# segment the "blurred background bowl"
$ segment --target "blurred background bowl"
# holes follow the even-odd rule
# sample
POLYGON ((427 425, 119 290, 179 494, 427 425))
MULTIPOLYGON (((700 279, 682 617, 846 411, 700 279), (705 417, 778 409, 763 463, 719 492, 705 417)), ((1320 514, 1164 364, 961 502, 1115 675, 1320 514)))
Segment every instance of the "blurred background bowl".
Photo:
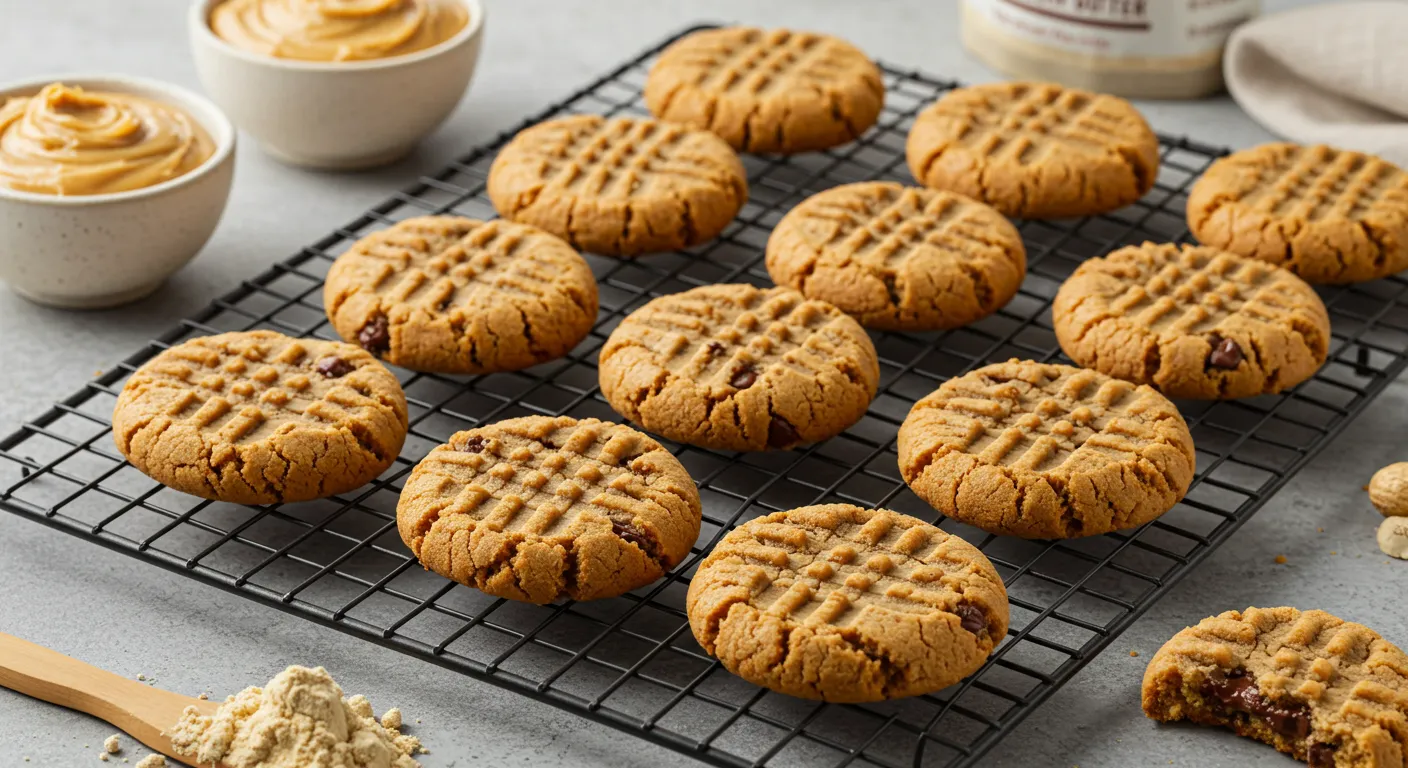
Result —
POLYGON ((315 62, 275 58, 240 49, 216 36, 209 24, 211 11, 223 0, 195 0, 189 11, 188 28, 197 73, 208 95, 271 155, 289 164, 326 169, 357 169, 384 165, 405 155, 449 116, 466 92, 479 58, 485 17, 479 0, 460 0, 470 13, 467 25, 447 41, 419 52, 389 58, 341 62, 315 62))

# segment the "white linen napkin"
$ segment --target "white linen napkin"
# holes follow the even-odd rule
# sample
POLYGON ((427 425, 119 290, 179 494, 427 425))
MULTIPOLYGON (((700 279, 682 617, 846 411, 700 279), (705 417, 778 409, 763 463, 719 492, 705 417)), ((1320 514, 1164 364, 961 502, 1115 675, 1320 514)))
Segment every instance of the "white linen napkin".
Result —
POLYGON ((1400 165, 1408 165, 1408 44, 1408 1, 1328 3, 1262 17, 1239 27, 1230 37, 1224 60, 1224 72, 1229 92, 1239 105, 1268 130, 1303 144, 1319 143, 1376 154, 1400 165))

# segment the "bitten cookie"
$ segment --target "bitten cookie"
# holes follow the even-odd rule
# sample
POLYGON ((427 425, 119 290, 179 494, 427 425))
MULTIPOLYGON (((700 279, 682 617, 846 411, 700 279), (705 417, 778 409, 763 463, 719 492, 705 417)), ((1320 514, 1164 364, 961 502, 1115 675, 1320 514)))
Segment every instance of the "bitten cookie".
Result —
POLYGON ((590 419, 535 416, 513 419, 457 433, 446 444, 433 449, 413 471, 399 499, 396 518, 402 539, 426 568, 455 581, 499 597, 543 604, 563 597, 584 600, 617 596, 657 580, 686 557, 701 528, 701 506, 697 489, 680 462, 654 439, 626 426, 590 419))
POLYGON ((1186 208, 1189 228, 1201 242, 1284 267, 1313 283, 1345 283, 1375 280, 1408 268, 1408 174, 1389 162, 1358 152, 1336 150, 1322 145, 1306 147, 1290 143, 1274 143, 1243 150, 1214 162, 1191 188, 1186 208))
POLYGON ((839 702, 867 702, 917 695, 946 688, 979 668, 1008 631, 1009 609, 1005 587, 989 560, 974 546, 918 519, 889 511, 838 504, 793 509, 750 521, 729 533, 702 563, 690 583, 686 605, 691 628, 698 642, 731 672, 755 684, 793 696, 839 702))
POLYGON ((1062 285, 1053 304, 1053 324, 1062 349, 1076 363, 1128 381, 1151 385, 1170 397, 1207 399, 1248 397, 1278 392, 1311 377, 1326 360, 1330 338, 1329 318, 1321 300, 1310 286, 1289 271, 1213 248, 1146 243, 1086 261, 1062 285))
POLYGON ((1200 724, 1227 727, 1242 735, 1268 744, 1316 768, 1402 768, 1408 764, 1408 655, 1363 625, 1347 622, 1322 611, 1284 607, 1225 612, 1179 632, 1154 656, 1143 678, 1142 703, 1147 717, 1166 722, 1189 720, 1200 724))
POLYGON ((647 429, 675 441, 722 450, 756 451, 787 448, 832 437, 861 419, 878 388, 879 368, 874 345, 857 322, 830 304, 808 299, 790 288, 762 289, 741 283, 701 287, 655 299, 626 317, 610 336, 599 357, 600 386, 607 401, 619 413, 647 429))
POLYGON ((1137 201, 1154 186, 1161 157, 1157 137, 1133 105, 1121 98, 1048 84, 1015 82, 990 84, 954 89, 919 114, 908 136, 906 150, 909 167, 914 177, 926 186, 954 191, 987 203, 1008 216, 1028 218, 1076 217, 1111 211, 1137 201))
POLYGON ((340 342, 292 338, 270 331, 250 331, 195 338, 170 348, 141 366, 128 380, 118 398, 112 418, 116 446, 134 467, 169 487, 204 498, 242 504, 265 504, 311 500, 353 490, 376 478, 392 464, 402 447, 408 428, 407 402, 395 376, 365 351, 340 342))
POLYGON ((486 222, 447 216, 413 218, 363 238, 336 259, 327 276, 323 301, 329 320, 345 341, 356 343, 390 363, 413 370, 471 374, 518 370, 563 356, 585 338, 597 318, 598 288, 587 262, 565 242, 534 227, 501 220, 486 222))
POLYGON ((605 255, 626 256, 677 249, 705 242, 721 233, 748 199, 746 173, 736 153, 715 134, 678 124, 645 119, 577 115, 548 121, 523 130, 501 150, 490 169, 486 192, 502 217, 540 227, 582 250, 605 255))
POLYGON ((1035 538, 1076 538, 1136 527, 1166 513, 1185 495, 1194 475, 1195 453, 1188 427, 1172 403, 1148 386, 1139 386, 1092 371, 1062 365, 1013 360, 984 367, 948 381, 914 405, 898 432, 899 471, 913 491, 943 514, 995 534, 1035 538))
POLYGON ((994 209, 957 194, 884 182, 863 182, 836 187, 811 196, 792 209, 775 227, 767 243, 767 268, 774 282, 796 288, 810 298, 828 301, 872 329, 921 331, 955 328, 985 317, 1007 303, 1017 291, 1026 272, 1025 250, 1018 231, 994 209))
POLYGON ((693 32, 666 48, 650 71, 644 87, 645 104, 654 116, 710 130, 738 150, 761 153, 792 153, 824 149, 853 141, 876 123, 884 102, 884 83, 878 67, 860 50, 839 38, 811 33, 741 27, 731 27, 693 32))

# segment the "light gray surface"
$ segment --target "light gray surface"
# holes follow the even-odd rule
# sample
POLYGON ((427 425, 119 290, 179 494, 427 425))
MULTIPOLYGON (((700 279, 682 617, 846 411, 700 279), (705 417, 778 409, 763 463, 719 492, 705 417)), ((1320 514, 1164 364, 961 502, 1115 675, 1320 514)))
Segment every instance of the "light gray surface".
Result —
MULTIPOLYGON (((235 192, 223 225, 201 257, 152 298, 125 310, 83 314, 42 309, 0 290, 0 346, 5 358, 0 428, 4 433, 242 279, 320 237, 417 175, 439 166, 689 22, 708 19, 797 26, 842 34, 887 61, 973 82, 995 78, 960 51, 952 8, 944 2, 705 2, 490 0, 486 47, 470 96, 451 121, 407 161, 381 172, 342 177, 277 166, 250 144, 241 146, 235 192)), ((266 679, 289 663, 325 664, 351 692, 367 693, 378 710, 400 705, 433 751, 425 765, 677 765, 691 761, 576 717, 216 590, 0 513, 0 628, 124 675, 147 674, 160 686, 192 695, 203 690, 222 696, 266 679)), ((1231 540, 992 753, 986 765, 1081 765, 1284 766, 1291 762, 1264 747, 1202 729, 1156 727, 1138 713, 1138 681, 1149 655, 1173 632, 1213 612, 1255 604, 1323 607, 1369 624, 1400 644, 1408 642, 1404 563, 1387 564, 1372 540, 1377 519, 1359 488, 1376 466, 1401 458, 1408 390, 1400 382, 1231 540)), ((187 57, 182 0, 0 0, 0 77, 92 70, 148 75, 198 87, 187 57)), ((0 690, 0 765, 92 765, 108 725, 0 690)), ((1227 100, 1144 105, 1156 129, 1244 147, 1269 138, 1227 100)))

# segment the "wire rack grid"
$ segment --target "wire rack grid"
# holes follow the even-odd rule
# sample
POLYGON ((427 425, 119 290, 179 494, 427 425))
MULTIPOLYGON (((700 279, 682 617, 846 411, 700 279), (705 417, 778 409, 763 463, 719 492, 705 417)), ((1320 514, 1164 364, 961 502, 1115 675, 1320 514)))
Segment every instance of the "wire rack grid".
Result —
MULTIPOLYGON (((698 483, 704 504, 704 528, 691 556, 664 580, 615 600, 535 606, 496 599, 422 571, 398 539, 394 514, 399 487, 416 460, 452 433, 482 423, 531 413, 615 418, 597 390, 596 353, 620 318, 655 296, 718 282, 768 283, 761 253, 771 227, 801 198, 837 184, 872 179, 909 180, 903 158, 904 136, 918 111, 956 83, 885 65, 887 103, 878 125, 860 141, 831 151, 788 157, 746 156, 752 198, 723 237, 692 249, 628 262, 588 256, 601 287, 601 318, 590 336, 566 358, 518 373, 458 377, 398 371, 412 408, 410 438, 393 468, 356 493, 298 505, 242 506, 200 500, 161 487, 122 461, 109 436, 111 409, 127 375, 162 349, 196 335, 255 328, 334 339, 321 308, 321 282, 334 257, 366 233, 415 215, 448 213, 484 218, 494 214, 483 192, 489 163, 512 132, 400 192, 322 240, 248 281, 0 442, 0 504, 11 512, 203 582, 545 702, 719 766, 971 766, 1222 542, 1353 418, 1408 364, 1408 283, 1399 278, 1321 291, 1335 328, 1329 362, 1314 378, 1288 393, 1239 401, 1179 404, 1198 445, 1198 475, 1187 497, 1164 517, 1133 531, 1068 541, 1029 541, 993 536, 939 516, 908 491, 898 474, 894 437, 911 404, 945 380, 993 360, 1062 360, 1049 320, 1049 305, 1060 282, 1084 259, 1145 240, 1187 240, 1182 211, 1188 186, 1222 151, 1183 138, 1164 138, 1158 184, 1141 202, 1110 214, 1077 220, 1019 224, 1029 252, 1029 274, 1019 294, 1001 312, 960 330, 927 334, 875 334, 882 367, 881 391, 863 420, 837 438, 793 452, 734 454, 670 445, 698 483), (892 509, 929 519, 979 546, 996 565, 1011 593, 1012 629, 983 668, 961 683, 935 694, 876 705, 841 705, 798 700, 751 686, 728 674, 694 642, 683 611, 684 592, 698 561, 729 528, 765 513, 828 500, 892 509)), ((644 114, 640 88, 653 57, 676 35, 523 124, 571 113, 644 114)))

